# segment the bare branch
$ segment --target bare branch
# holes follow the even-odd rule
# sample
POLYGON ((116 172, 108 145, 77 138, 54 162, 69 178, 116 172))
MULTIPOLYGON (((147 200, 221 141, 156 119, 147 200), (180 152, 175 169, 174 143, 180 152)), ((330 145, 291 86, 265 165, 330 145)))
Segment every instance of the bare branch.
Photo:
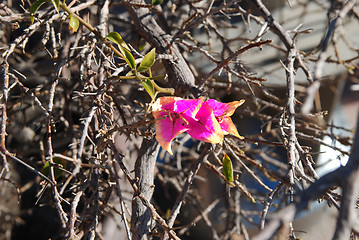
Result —
POLYGON ((333 19, 328 28, 326 35, 321 44, 322 46, 321 51, 318 57, 315 68, 314 75, 314 81, 311 85, 307 87, 306 93, 306 97, 303 105, 301 109, 302 114, 308 115, 311 110, 313 105, 314 98, 319 88, 321 83, 322 72, 327 55, 327 50, 329 41, 335 30, 337 22, 342 20, 348 12, 352 9, 356 2, 355 0, 348 0, 342 7, 335 18, 333 19))

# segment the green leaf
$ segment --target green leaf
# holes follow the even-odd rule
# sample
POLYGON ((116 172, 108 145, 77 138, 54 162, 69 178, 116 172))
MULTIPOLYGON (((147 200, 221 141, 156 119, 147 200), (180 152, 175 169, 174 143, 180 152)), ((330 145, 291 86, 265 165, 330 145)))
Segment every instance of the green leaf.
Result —
POLYGON ((225 177, 227 181, 231 183, 234 179, 233 174, 233 168, 231 160, 227 154, 225 153, 224 152, 224 156, 222 160, 223 168, 223 172, 225 177))
POLYGON ((115 32, 111 32, 106 36, 106 40, 107 39, 114 43, 118 44, 120 50, 127 64, 133 69, 135 69, 135 60, 133 56, 130 51, 128 46, 122 38, 119 33, 115 32))
POLYGON ((115 32, 111 32, 106 36, 106 40, 107 39, 112 42, 118 44, 118 45, 123 47, 127 49, 128 51, 129 49, 129 47, 128 46, 122 38, 119 33, 115 32))
POLYGON ((30 10, 29 10, 31 14, 30 19, 32 24, 34 21, 34 16, 33 16, 37 11, 40 7, 40 6, 46 2, 48 1, 46 0, 38 0, 36 1, 31 5, 30 10))
POLYGON ((152 5, 158 5, 162 3, 164 1, 162 0, 152 0, 152 5))
POLYGON ((139 67, 137 69, 138 73, 139 72, 147 71, 153 64, 155 60, 155 48, 154 48, 148 53, 147 53, 141 62, 139 67))
POLYGON ((131 68, 131 69, 135 69, 136 65, 135 67, 135 60, 133 56, 129 50, 128 49, 121 46, 119 46, 121 52, 124 57, 124 59, 126 62, 131 68))
POLYGON ((129 76, 127 77, 131 76, 135 76, 134 75, 132 71, 128 71, 130 72, 127 72, 125 76, 129 76))
POLYGON ((144 49, 146 45, 146 43, 143 44, 138 47, 139 51, 145 50, 144 49))
POLYGON ((151 80, 147 79, 141 82, 147 92, 151 97, 153 100, 155 96, 155 91, 154 86, 151 80))
POLYGON ((75 17, 72 15, 70 15, 69 26, 69 30, 73 33, 77 31, 79 27, 79 20, 75 17))
POLYGON ((57 12, 59 12, 59 8, 60 0, 51 0, 51 2, 55 8, 57 12))
MULTIPOLYGON (((54 175, 55 179, 59 178, 62 174, 63 172, 64 171, 58 168, 62 168, 65 169, 66 167, 66 161, 64 159, 55 157, 54 156, 53 161, 55 165, 56 163, 57 167, 54 167, 54 175)), ((50 165, 48 160, 44 165, 41 171, 45 176, 50 176, 50 165)))

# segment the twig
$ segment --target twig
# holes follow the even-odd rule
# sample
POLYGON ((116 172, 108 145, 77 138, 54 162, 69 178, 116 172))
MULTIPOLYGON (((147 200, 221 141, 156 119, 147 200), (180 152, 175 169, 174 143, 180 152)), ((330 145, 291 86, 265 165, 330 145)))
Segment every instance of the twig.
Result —
MULTIPOLYGON (((358 120, 352 154, 349 156, 348 164, 337 169, 321 177, 308 188, 295 197, 295 202, 289 205, 278 212, 272 215, 271 221, 257 235, 252 238, 254 240, 260 240, 271 239, 273 235, 281 226, 288 224, 292 221, 295 216, 308 207, 309 202, 320 197, 333 187, 339 185, 345 188, 348 183, 347 176, 349 176, 350 180, 356 180, 349 185, 349 188, 345 193, 348 198, 344 200, 341 209, 342 212, 338 221, 343 221, 337 225, 336 236, 340 237, 347 236, 339 239, 348 239, 348 229, 354 227, 353 223, 355 211, 351 210, 354 206, 354 202, 353 200, 358 193, 358 176, 359 162, 358 158, 359 140, 359 135, 358 120)), ((340 238, 332 238, 336 240, 340 238)))
POLYGON ((9 172, 9 167, 5 156, 6 148, 6 130, 8 117, 7 116, 7 106, 6 106, 8 98, 9 78, 9 66, 8 61, 4 60, 0 67, 0 75, 1 73, 0 79, 3 84, 2 87, 1 111, 2 114, 1 119, 1 124, 0 143, 0 147, 2 155, 2 157, 4 165, 4 169, 8 172, 9 172))
POLYGON ((209 147, 207 143, 206 145, 197 161, 194 163, 186 179, 181 192, 177 198, 175 203, 171 210, 171 212, 168 218, 168 227, 172 227, 176 218, 179 213, 180 209, 182 205, 186 195, 194 178, 194 177, 197 173, 203 161, 207 161, 206 160, 208 156, 208 151, 209 147))
MULTIPOLYGON (((174 231, 170 229, 165 220, 159 215, 154 207, 149 201, 147 198, 145 198, 139 189, 137 182, 130 174, 130 173, 126 167, 123 162, 123 158, 118 152, 116 148, 112 142, 109 143, 109 144, 112 151, 113 151, 116 161, 124 173, 131 186, 132 187, 137 198, 139 198, 144 206, 151 212, 152 218, 162 226, 170 236, 171 237, 176 240, 179 240, 174 231)), ((114 166, 116 172, 116 163, 114 166)))
POLYGON ((212 211, 220 201, 219 197, 210 204, 208 206, 204 211, 201 211, 201 213, 191 221, 191 225, 183 228, 178 232, 179 234, 180 235, 185 234, 185 233, 190 227, 194 225, 199 221, 206 215, 212 211))
POLYGON ((81 188, 76 194, 71 203, 71 207, 69 216, 68 227, 68 239, 74 239, 75 231, 75 224, 77 219, 76 212, 77 207, 82 195, 83 195, 84 191, 87 187, 88 183, 85 184, 85 185, 81 187, 81 188))
POLYGON ((334 18, 330 24, 327 32, 322 42, 322 46, 315 68, 314 75, 314 79, 313 83, 308 86, 306 92, 306 97, 301 109, 302 114, 307 115, 311 110, 313 105, 313 101, 321 83, 322 72, 327 55, 327 50, 329 41, 335 30, 336 25, 337 21, 339 21, 352 9, 356 2, 355 0, 348 0, 342 7, 335 18, 334 18))
MULTIPOLYGON (((118 175, 118 164, 114 164, 113 169, 116 170, 111 172, 115 175, 114 176, 116 184, 115 189, 116 189, 116 193, 118 196, 120 201, 121 213, 121 217, 125 227, 125 229, 127 236, 127 240, 131 240, 131 234, 130 227, 129 227, 125 212, 124 200, 122 194, 120 180, 119 182, 120 177, 118 175)), ((115 163, 114 161, 113 163, 115 163)))
POLYGON ((295 112, 295 85, 294 66, 294 62, 296 54, 296 50, 294 48, 290 48, 288 55, 288 61, 286 69, 287 83, 287 91, 288 97, 287 101, 288 117, 289 131, 288 135, 287 150, 289 168, 288 171, 288 178, 292 188, 294 185, 295 172, 295 168, 297 164, 298 159, 298 155, 296 151, 296 144, 297 140, 295 130, 295 123, 296 125, 295 117, 296 113, 295 112))
MULTIPOLYGON (((220 6, 216 8, 214 8, 213 7, 211 11, 208 11, 205 13, 206 12, 202 11, 202 16, 201 16, 198 18, 192 18, 190 22, 186 24, 174 35, 176 38, 180 36, 185 32, 194 27, 197 25, 201 24, 206 21, 206 19, 215 14, 228 7, 229 7, 237 2, 236 0, 231 0, 233 1, 225 2, 220 6)), ((212 8, 207 9, 209 10, 212 8)))
POLYGON ((283 184, 279 182, 275 189, 269 194, 263 208, 261 217, 260 222, 259 228, 262 230, 264 228, 265 224, 266 217, 270 206, 272 205, 274 195, 278 193, 279 191, 283 186, 283 184))
MULTIPOLYGON (((61 203, 61 197, 56 186, 56 184, 54 169, 53 153, 52 138, 52 119, 48 117, 47 126, 47 145, 48 149, 47 154, 49 158, 49 171, 51 180, 55 183, 55 185, 52 185, 53 197, 54 197, 55 205, 61 221, 63 229, 64 228, 66 228, 66 224, 68 221, 66 214, 63 209, 61 203)), ((56 88, 61 71, 61 66, 58 70, 58 73, 56 78, 51 85, 50 91, 49 92, 49 96, 48 107, 47 111, 51 114, 53 107, 56 88)))
POLYGON ((55 185, 54 181, 53 181, 46 176, 42 173, 22 160, 18 158, 11 153, 6 150, 6 152, 1 154, 7 158, 9 158, 15 161, 24 166, 37 175, 41 176, 44 179, 49 183, 52 185, 55 185))
POLYGON ((257 8, 262 14, 265 18, 269 25, 272 31, 276 33, 284 44, 286 46, 287 50, 291 49, 293 45, 293 41, 288 32, 284 30, 282 26, 275 20, 270 12, 262 2, 261 0, 251 0, 251 1, 257 8))
MULTIPOLYGON (((267 24, 268 23, 271 30, 273 32, 279 37, 285 46, 288 52, 291 48, 295 47, 293 45, 294 42, 287 31, 274 19, 271 13, 267 7, 263 4, 261 0, 251 0, 251 1, 254 5, 262 14, 266 20, 267 24)), ((302 58, 301 55, 297 49, 295 50, 298 52, 297 57, 299 65, 307 77, 308 81, 313 83, 313 79, 310 72, 306 66, 305 66, 302 58)))
POLYGON ((271 40, 264 40, 266 41, 261 41, 253 43, 250 43, 250 44, 246 46, 241 48, 228 57, 224 60, 217 64, 217 66, 207 75, 202 79, 201 80, 200 85, 202 86, 218 71, 229 64, 229 62, 235 58, 240 54, 241 54, 250 49, 255 47, 259 47, 265 44, 268 44, 272 42, 271 40))
POLYGON ((232 155, 235 159, 235 160, 239 162, 244 169, 249 173, 251 177, 255 180, 265 189, 270 192, 273 190, 265 184, 263 182, 249 167, 245 164, 244 163, 234 151, 230 145, 230 143, 229 145, 225 139, 225 145, 226 149, 228 149, 232 155))

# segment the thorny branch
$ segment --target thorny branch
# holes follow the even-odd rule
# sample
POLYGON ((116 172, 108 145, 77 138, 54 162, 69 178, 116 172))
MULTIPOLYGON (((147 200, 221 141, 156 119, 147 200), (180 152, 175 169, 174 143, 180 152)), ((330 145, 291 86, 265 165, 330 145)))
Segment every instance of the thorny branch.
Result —
MULTIPOLYGON (((149 201, 142 193, 140 189, 137 184, 136 179, 132 178, 128 170, 124 164, 123 162, 123 158, 117 151, 114 145, 110 143, 111 144, 111 148, 114 153, 117 164, 119 165, 121 169, 124 173, 127 179, 131 185, 135 193, 137 198, 139 198, 143 205, 150 211, 152 218, 156 221, 168 232, 169 236, 175 239, 179 239, 178 238, 174 232, 170 228, 167 224, 165 220, 160 216, 159 215, 153 206, 149 201)), ((117 173, 119 171, 117 170, 116 169, 116 164, 114 166, 117 173)))
POLYGON ((287 77, 288 101, 287 99, 288 119, 288 123, 289 129, 288 138, 283 142, 287 142, 288 165, 289 167, 288 171, 288 175, 289 181, 292 187, 294 186, 294 182, 296 177, 295 174, 295 169, 297 165, 299 158, 298 153, 296 149, 297 137, 296 139, 295 118, 296 114, 295 109, 295 82, 294 63, 296 54, 296 50, 294 48, 290 48, 288 56, 288 61, 286 71, 287 77))
MULTIPOLYGON (((306 209, 311 201, 316 199, 323 195, 330 189, 335 186, 340 186, 344 189, 342 199, 340 210, 340 215, 337 221, 337 227, 333 239, 349 239, 350 231, 356 228, 357 215, 353 210, 359 194, 358 191, 358 176, 357 172, 359 168, 358 154, 359 144, 359 129, 357 126, 352 152, 349 158, 348 164, 339 168, 338 169, 323 176, 302 192, 295 199, 295 203, 293 203, 281 210, 271 217, 271 221, 264 228, 260 233, 252 238, 256 240, 265 239, 270 239, 276 232, 281 227, 289 224, 297 214, 306 209)), ((357 124, 359 124, 359 114, 358 116, 358 120, 357 124)))
POLYGON ((202 154, 200 155, 198 159, 193 165, 185 181, 181 192, 177 198, 175 203, 171 210, 171 212, 169 216, 167 221, 169 227, 172 227, 176 218, 180 211, 181 205, 182 205, 190 186, 202 163, 207 160, 206 159, 208 154, 208 145, 206 145, 206 147, 202 150, 202 154))
POLYGON ((347 0, 342 7, 335 18, 333 19, 328 27, 327 33, 321 43, 321 50, 316 63, 314 74, 314 80, 312 84, 307 87, 306 93, 306 97, 303 105, 301 109, 302 114, 309 114, 310 111, 313 105, 313 101, 317 92, 319 89, 322 76, 322 72, 324 67, 324 64, 327 58, 327 51, 329 42, 335 30, 338 21, 342 21, 346 15, 354 6, 356 2, 355 0, 347 0))

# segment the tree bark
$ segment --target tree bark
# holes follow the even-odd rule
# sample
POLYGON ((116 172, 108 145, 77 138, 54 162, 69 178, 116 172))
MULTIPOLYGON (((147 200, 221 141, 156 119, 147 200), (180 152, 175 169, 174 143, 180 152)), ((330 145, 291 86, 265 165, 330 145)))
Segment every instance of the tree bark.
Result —
MULTIPOLYGON (((140 191, 146 199, 150 200, 152 196, 154 188, 154 172, 156 160, 159 148, 159 145, 155 139, 153 138, 149 140, 144 137, 141 147, 140 152, 135 164, 135 176, 137 180, 137 185, 140 191)), ((136 192, 134 198, 132 202, 132 211, 131 224, 132 240, 145 240, 149 239, 148 235, 156 222, 152 219, 150 211, 144 206, 139 198, 136 198, 136 192)))
MULTIPOLYGON (((169 55, 168 59, 162 60, 168 74, 169 86, 175 88, 177 94, 180 95, 187 91, 191 92, 196 97, 200 96, 200 91, 195 84, 195 78, 193 74, 178 48, 176 43, 174 43, 172 37, 163 30, 158 24, 151 14, 148 8, 136 8, 131 5, 126 5, 126 8, 134 22, 137 32, 141 35, 154 47, 155 47, 158 53, 169 55)), ((136 2, 142 4, 145 2, 140 0, 136 2)))

